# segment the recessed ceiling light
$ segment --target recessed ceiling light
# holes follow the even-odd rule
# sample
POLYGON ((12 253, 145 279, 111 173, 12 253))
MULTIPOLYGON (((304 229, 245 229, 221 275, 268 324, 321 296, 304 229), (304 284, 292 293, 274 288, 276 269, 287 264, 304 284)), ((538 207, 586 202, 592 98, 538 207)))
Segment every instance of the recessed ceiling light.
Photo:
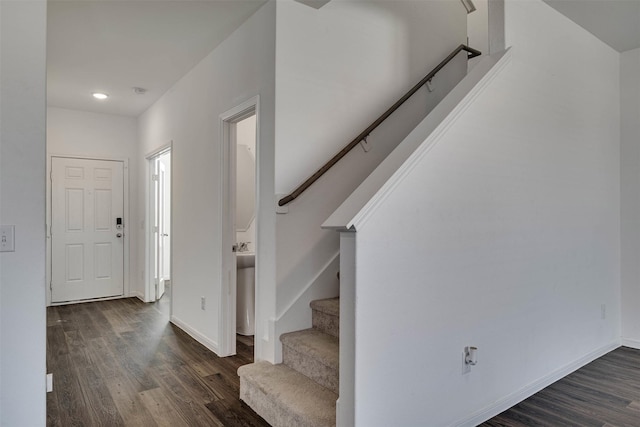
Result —
POLYGON ((103 100, 107 99, 109 95, 104 93, 96 92, 95 92, 92 94, 94 98, 101 100, 103 100))

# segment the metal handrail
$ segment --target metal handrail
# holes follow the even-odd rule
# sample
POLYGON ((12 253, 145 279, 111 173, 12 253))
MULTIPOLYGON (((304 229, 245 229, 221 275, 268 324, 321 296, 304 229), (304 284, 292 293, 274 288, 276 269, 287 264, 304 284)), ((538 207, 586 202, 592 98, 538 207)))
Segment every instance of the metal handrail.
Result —
POLYGON ((362 141, 366 139, 372 131, 376 128, 424 85, 428 82, 449 62, 459 53, 464 50, 468 53, 468 59, 480 56, 481 52, 465 45, 461 44, 431 71, 418 83, 368 127, 317 171, 300 185, 291 193, 278 201, 278 206, 283 206, 294 200, 348 153, 352 149, 362 141))

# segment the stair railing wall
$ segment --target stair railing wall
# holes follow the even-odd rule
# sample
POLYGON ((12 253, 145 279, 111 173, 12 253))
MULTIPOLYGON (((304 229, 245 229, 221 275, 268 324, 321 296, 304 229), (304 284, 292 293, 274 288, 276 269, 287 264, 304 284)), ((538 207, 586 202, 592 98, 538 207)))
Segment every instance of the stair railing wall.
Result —
POLYGON ((433 77, 462 51, 467 52, 467 60, 481 55, 481 52, 468 46, 462 44, 455 49, 451 53, 395 103, 370 125, 340 151, 335 155, 317 171, 301 184, 292 192, 278 201, 278 206, 283 206, 294 200, 315 182, 348 153, 361 142, 366 140, 369 135, 422 87, 431 81, 433 77))

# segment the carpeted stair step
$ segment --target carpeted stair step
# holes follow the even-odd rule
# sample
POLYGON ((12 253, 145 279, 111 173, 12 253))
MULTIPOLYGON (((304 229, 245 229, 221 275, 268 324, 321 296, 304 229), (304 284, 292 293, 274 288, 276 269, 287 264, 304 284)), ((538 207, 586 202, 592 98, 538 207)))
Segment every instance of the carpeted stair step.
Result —
POLYGON ((311 301, 310 305, 312 309, 312 323, 313 327, 323 332, 336 337, 339 337, 339 297, 336 298, 311 301))
POLYGON ((280 339, 283 345, 283 360, 284 364, 299 372, 332 391, 338 394, 339 362, 339 341, 337 337, 322 332, 317 329, 308 329, 300 331, 292 332, 281 335, 280 339))
POLYGON ((240 377, 240 398, 269 423, 275 427, 318 427, 335 426, 337 394, 318 384, 304 375, 283 364, 272 365, 270 362, 261 361, 238 368, 238 373, 240 377))

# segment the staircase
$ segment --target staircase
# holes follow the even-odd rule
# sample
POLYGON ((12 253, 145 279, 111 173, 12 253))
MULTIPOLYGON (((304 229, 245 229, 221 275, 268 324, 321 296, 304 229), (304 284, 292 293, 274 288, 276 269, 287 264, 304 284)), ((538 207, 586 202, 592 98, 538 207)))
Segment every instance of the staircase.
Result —
POLYGON ((274 427, 304 426, 313 427, 336 426, 336 401, 338 397, 339 349, 339 298, 311 301, 313 328, 284 334, 280 338, 283 345, 283 363, 275 365, 262 361, 240 367, 238 371, 240 378, 240 399, 247 403, 251 408, 274 427))

